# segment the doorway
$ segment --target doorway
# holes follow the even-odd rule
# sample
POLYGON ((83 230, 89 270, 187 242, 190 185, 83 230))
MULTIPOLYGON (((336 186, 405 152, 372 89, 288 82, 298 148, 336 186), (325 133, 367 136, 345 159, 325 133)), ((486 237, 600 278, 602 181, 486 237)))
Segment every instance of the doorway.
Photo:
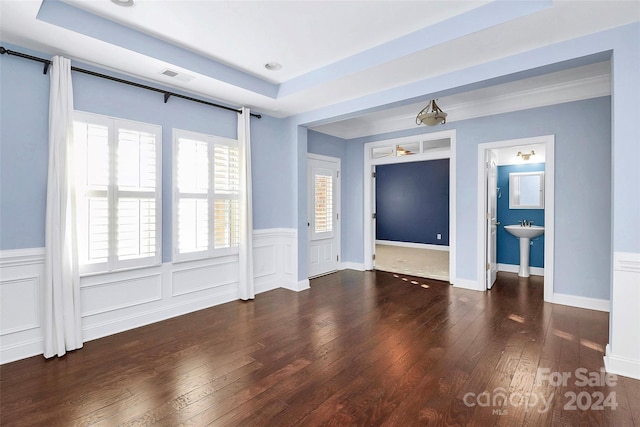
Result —
POLYGON ((377 165, 375 172, 375 227, 376 257, 374 261, 376 270, 444 281, 449 282, 449 158, 444 159, 426 160, 404 163, 377 165))
POLYGON ((478 145, 478 193, 479 197, 477 222, 478 238, 478 277, 481 283, 479 290, 491 289, 498 269, 496 258, 496 229, 510 224, 504 224, 496 213, 495 206, 500 190, 502 197, 509 197, 508 189, 499 189, 495 180, 495 166, 498 162, 495 153, 504 153, 511 150, 515 157, 519 147, 539 147, 544 153, 544 215, 544 300, 549 302, 553 300, 554 218, 554 150, 555 138, 552 134, 545 136, 493 142, 478 145))
POLYGON ((456 264, 455 234, 456 227, 455 220, 456 214, 455 203, 456 199, 455 176, 455 142, 456 134, 455 130, 445 131, 369 143, 365 144, 364 153, 364 270, 370 270, 374 268, 376 261, 376 229, 375 170, 377 166, 426 160, 449 159, 449 221, 448 282, 454 283, 456 264))
POLYGON ((340 268, 340 240, 341 236, 340 217, 340 159, 332 157, 312 154, 308 154, 307 158, 308 188, 308 240, 309 244, 308 257, 308 273, 310 278, 336 271, 340 268))

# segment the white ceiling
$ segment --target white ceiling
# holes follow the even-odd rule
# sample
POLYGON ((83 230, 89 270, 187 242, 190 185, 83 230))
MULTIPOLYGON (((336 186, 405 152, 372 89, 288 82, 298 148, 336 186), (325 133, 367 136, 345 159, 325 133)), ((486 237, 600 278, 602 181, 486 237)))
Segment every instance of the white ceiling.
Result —
MULTIPOLYGON (((217 1, 195 0, 136 0, 133 7, 118 6, 109 0, 0 0, 0 37, 1 41, 50 55, 62 54, 78 62, 96 66, 236 106, 245 105, 258 112, 278 117, 285 117, 314 110, 426 79, 553 43, 640 20, 640 1, 558 1, 540 0, 529 2, 463 1, 217 1), (192 80, 184 82, 161 75, 168 68, 192 76, 192 80), (281 71, 266 71, 264 64, 273 60, 284 65, 281 71)), ((574 76, 560 73, 545 80, 522 81, 509 86, 457 94, 451 99, 442 98, 438 103, 446 110, 495 98, 506 91, 537 89, 570 82, 574 76)), ((414 116, 421 107, 414 99, 412 105, 396 111, 379 112, 364 128, 380 121, 380 114, 390 121, 414 116)), ((596 67, 582 71, 585 78, 608 78, 608 66, 596 67)), ((347 137, 336 122, 333 130, 319 126, 314 129, 347 137)), ((363 129, 357 136, 371 132, 363 129)))
POLYGON ((480 6, 486 2, 452 2, 445 7, 431 8, 435 2, 397 1, 242 1, 137 0, 131 8, 118 7, 108 0, 65 0, 66 2, 136 29, 205 56, 222 62, 272 82, 281 83, 427 26, 480 6), (263 66, 273 61, 283 64, 283 69, 273 72, 263 66))

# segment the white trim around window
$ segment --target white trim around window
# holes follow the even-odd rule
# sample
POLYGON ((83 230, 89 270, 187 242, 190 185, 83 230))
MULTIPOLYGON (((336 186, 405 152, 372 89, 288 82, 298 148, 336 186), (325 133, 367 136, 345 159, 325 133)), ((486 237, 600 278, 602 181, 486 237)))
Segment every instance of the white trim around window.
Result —
POLYGON ((238 140, 179 129, 173 129, 172 200, 172 244, 173 262, 188 261, 237 254, 239 234, 239 173, 238 140))
POLYGON ((162 126, 77 111, 74 114, 74 165, 78 216, 78 239, 80 272, 84 275, 157 265, 161 265, 162 191, 162 173, 161 164, 162 126))

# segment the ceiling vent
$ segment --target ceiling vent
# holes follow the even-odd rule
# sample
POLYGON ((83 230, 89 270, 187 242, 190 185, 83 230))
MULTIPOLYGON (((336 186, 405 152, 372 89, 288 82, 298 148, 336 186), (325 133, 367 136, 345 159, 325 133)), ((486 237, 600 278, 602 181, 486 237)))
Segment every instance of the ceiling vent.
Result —
POLYGON ((187 82, 191 81, 194 77, 190 75, 172 70, 168 69, 163 70, 161 74, 175 79, 183 82, 187 82))

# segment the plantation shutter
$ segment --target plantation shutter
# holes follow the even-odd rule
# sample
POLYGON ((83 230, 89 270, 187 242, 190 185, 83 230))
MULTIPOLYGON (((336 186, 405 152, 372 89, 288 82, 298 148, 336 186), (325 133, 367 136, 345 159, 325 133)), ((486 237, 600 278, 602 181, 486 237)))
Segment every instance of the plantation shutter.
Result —
POLYGON ((110 238, 109 233, 110 224, 108 198, 109 180, 109 160, 110 154, 109 141, 110 125, 105 121, 101 124, 81 122, 75 121, 74 126, 74 133, 75 145, 77 150, 75 160, 78 181, 77 190, 78 230, 79 242, 79 265, 92 265, 97 269, 106 270, 109 257, 110 238))
POLYGON ((315 175, 314 180, 314 188, 315 198, 314 202, 315 210, 314 215, 315 233, 324 233, 333 231, 333 177, 329 175, 315 175))
POLYGON ((208 143, 185 138, 178 138, 176 171, 177 181, 176 186, 177 198, 177 253, 181 254, 207 251, 209 246, 209 205, 208 201, 209 177, 208 143))
POLYGON ((77 113, 74 125, 77 208, 78 212, 79 260, 82 273, 100 272, 158 264, 160 260, 160 165, 161 127, 85 113, 77 113))
POLYGON ((174 130, 174 245, 174 261, 183 261, 234 253, 237 249, 239 241, 239 189, 240 183, 239 152, 236 140, 181 130, 174 130))
POLYGON ((226 248, 238 245, 239 237, 239 207, 238 203, 239 189, 239 155, 237 146, 232 146, 220 144, 214 144, 214 151, 214 248, 226 248))
POLYGON ((152 257, 156 255, 156 237, 158 226, 156 219, 156 187, 157 177, 156 152, 157 142, 154 134, 123 128, 119 128, 118 132, 117 179, 117 200, 116 204, 117 232, 117 256, 118 260, 152 257))

